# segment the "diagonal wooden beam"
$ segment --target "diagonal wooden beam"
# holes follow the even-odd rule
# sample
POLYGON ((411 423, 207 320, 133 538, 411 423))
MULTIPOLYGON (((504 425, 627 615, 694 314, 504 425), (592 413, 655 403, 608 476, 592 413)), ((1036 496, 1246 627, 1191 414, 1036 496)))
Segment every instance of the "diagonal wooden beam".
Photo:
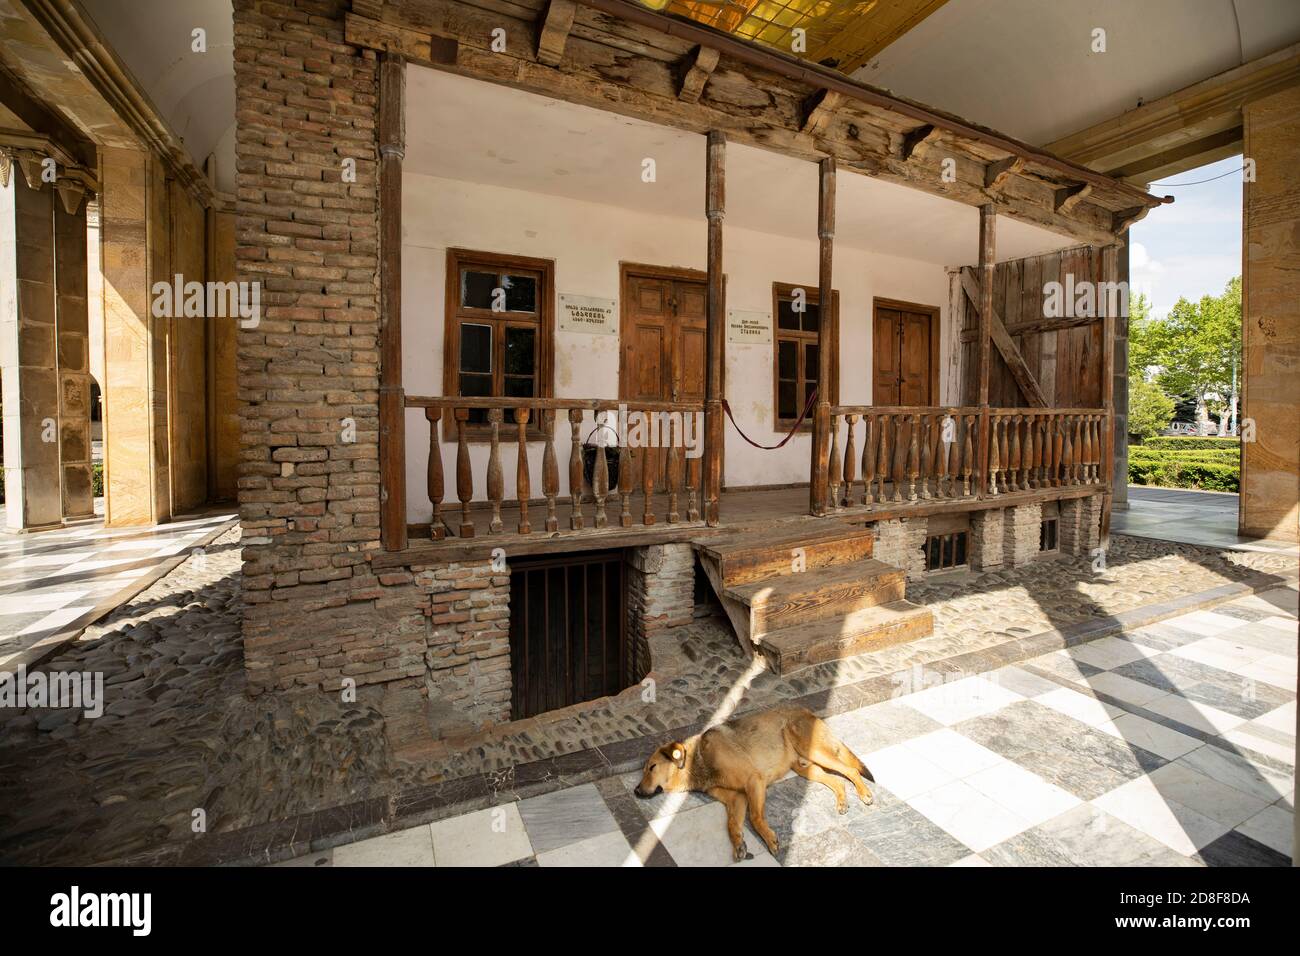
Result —
POLYGON ((1093 188, 1090 183, 1082 183, 1072 186, 1057 190, 1055 194, 1055 212, 1062 214, 1068 213, 1091 193, 1093 188))
POLYGON ((678 96, 679 100, 689 103, 697 103, 708 80, 719 62, 720 54, 717 49, 697 45, 691 53, 684 57, 678 68, 680 86, 678 96))
POLYGON ((557 66, 562 59, 565 47, 576 13, 576 4, 571 0, 551 0, 539 22, 537 53, 537 61, 549 66, 557 66))
POLYGON ((932 139, 939 132, 935 126, 927 124, 923 124, 903 135, 901 154, 901 159, 905 161, 909 160, 920 145, 932 139))
MULTIPOLYGON (((1047 401, 1041 389, 1020 352, 1015 345, 996 310, 990 310, 989 321, 992 341, 1003 358, 1022 393, 1033 407, 1047 407, 1047 401)), ((963 290, 975 310, 980 312, 980 285, 971 274, 969 268, 962 268, 960 278, 963 290)))
POLYGON ((987 190, 999 190, 1009 177, 1020 173, 1024 168, 1025 160, 1017 155, 988 164, 985 171, 984 185, 987 190))
POLYGON ((1112 213, 1112 229, 1117 235, 1124 232, 1137 222, 1144 218, 1149 211, 1149 207, 1133 207, 1112 213))
POLYGON ((801 129, 803 133, 816 136, 826 132, 837 108, 841 105, 843 98, 841 94, 830 90, 821 90, 804 102, 801 129))

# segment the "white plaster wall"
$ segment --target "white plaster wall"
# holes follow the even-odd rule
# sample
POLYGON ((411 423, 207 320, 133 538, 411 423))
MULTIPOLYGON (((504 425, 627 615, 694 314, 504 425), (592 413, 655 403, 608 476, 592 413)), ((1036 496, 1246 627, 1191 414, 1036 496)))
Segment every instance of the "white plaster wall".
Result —
MULTIPOLYGON (((403 384, 407 394, 437 395, 442 393, 446 249, 452 247, 554 259, 556 291, 618 300, 620 261, 705 269, 706 227, 703 216, 693 222, 556 196, 408 173, 403 179, 403 384)), ((949 282, 943 266, 836 245, 833 284, 840 294, 840 399, 843 404, 870 404, 872 356, 871 313, 873 296, 933 305, 941 310, 940 362, 945 363, 953 342, 949 311, 949 282)), ((724 270, 727 276, 727 308, 771 312, 773 281, 817 286, 817 241, 792 239, 729 226, 724 228, 724 270)), ((555 330, 555 395, 559 398, 618 398, 619 338, 555 330)), ((773 445, 781 436, 772 429, 772 345, 727 346, 727 396, 738 422, 755 441, 773 445)), ((797 435, 780 451, 761 451, 747 444, 726 424, 725 481, 731 487, 808 481, 809 436, 797 435)), ((421 409, 409 409, 406 420, 408 521, 427 521, 432 511, 426 493, 428 428, 421 409)), ((444 514, 451 514, 456 503, 454 446, 444 445, 444 514)), ((556 449, 561 471, 561 495, 567 494, 568 427, 558 415, 556 449)), ((487 445, 471 446, 477 499, 485 498, 487 445)), ((534 442, 529 449, 532 493, 540 498, 542 443, 534 442)), ((505 446, 502 455, 507 500, 514 495, 515 451, 505 446)), ((948 376, 940 373, 941 403, 950 403, 948 376)), ((536 528, 540 516, 535 508, 531 517, 536 528)), ((582 435, 591 429, 589 414, 582 435)))

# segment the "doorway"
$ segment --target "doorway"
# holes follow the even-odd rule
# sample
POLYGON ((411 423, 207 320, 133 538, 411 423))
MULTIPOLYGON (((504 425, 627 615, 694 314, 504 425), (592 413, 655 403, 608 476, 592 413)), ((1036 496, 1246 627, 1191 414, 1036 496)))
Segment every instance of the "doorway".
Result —
POLYGON ((873 302, 873 405, 925 407, 938 405, 939 308, 935 307, 887 299, 875 298, 873 302))

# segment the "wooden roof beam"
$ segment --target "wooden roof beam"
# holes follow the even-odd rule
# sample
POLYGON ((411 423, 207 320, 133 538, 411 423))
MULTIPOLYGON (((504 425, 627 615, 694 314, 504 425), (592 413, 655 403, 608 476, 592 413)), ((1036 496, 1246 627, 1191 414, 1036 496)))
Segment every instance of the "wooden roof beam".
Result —
POLYGON ((928 124, 924 124, 903 135, 901 150, 901 157, 902 161, 908 161, 920 145, 934 139, 938 132, 935 126, 928 124))
POLYGON ((1055 212, 1062 214, 1068 214, 1093 191, 1093 185, 1085 182, 1076 185, 1057 190, 1055 196, 1055 212))
POLYGON ((991 191, 997 191, 1001 189, 1008 178, 1023 171, 1025 163, 1024 158, 1019 156, 1011 156, 1004 159, 988 164, 985 171, 984 180, 984 188, 991 191))
POLYGON ((843 101, 842 97, 837 91, 821 90, 805 101, 802 111, 801 132, 816 137, 825 133, 843 101))
POLYGON ((537 50, 537 61, 549 66, 557 66, 562 59, 566 43, 573 24, 576 12, 576 6, 573 0, 551 0, 539 22, 537 50))
POLYGON ((1112 230, 1118 236, 1137 222, 1144 218, 1149 211, 1149 207, 1133 207, 1114 213, 1112 219, 1113 223, 1112 230))
POLYGON ((697 103, 708 80, 719 62, 720 54, 718 50, 704 46, 698 46, 680 62, 678 69, 680 86, 678 96, 681 101, 689 103, 697 103))

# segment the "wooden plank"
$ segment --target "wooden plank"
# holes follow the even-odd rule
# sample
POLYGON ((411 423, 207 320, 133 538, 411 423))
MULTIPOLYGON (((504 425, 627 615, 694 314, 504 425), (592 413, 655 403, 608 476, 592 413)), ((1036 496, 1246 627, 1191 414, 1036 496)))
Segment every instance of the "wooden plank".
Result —
POLYGON ((834 91, 820 90, 806 101, 803 108, 802 132, 812 136, 821 136, 828 130, 833 119, 843 100, 842 95, 834 91))
POLYGON ((938 132, 937 128, 929 124, 923 124, 903 135, 901 144, 900 157, 905 162, 911 159, 917 148, 924 143, 933 140, 938 132))
POLYGON ((995 192, 1000 190, 1009 177, 1020 172, 1024 169, 1025 161, 1021 156, 1010 156, 1005 159, 990 163, 985 170, 984 181, 985 189, 995 192))
POLYGON ((573 0, 550 0, 545 12, 540 22, 536 54, 538 61, 549 66, 557 66, 563 57, 566 43, 575 18, 576 6, 573 0))
POLYGON ((720 54, 716 49, 699 45, 682 62, 680 69, 680 86, 678 97, 682 102, 697 103, 709 78, 719 62, 720 54))
POLYGON ((382 53, 379 66, 380 250, 380 387, 379 391, 380 435, 380 522, 381 542, 386 551, 401 551, 407 547, 405 456, 405 405, 402 382, 401 300, 402 172, 405 144, 405 60, 400 53, 382 53))
POLYGON ((1056 191, 1054 203, 1056 212, 1063 214, 1068 214, 1081 202, 1090 195, 1094 187, 1089 183, 1081 183, 1076 185, 1063 188, 1056 191))
POLYGON ((456 40, 402 27, 394 24, 371 19, 348 12, 345 16, 345 37, 348 43, 367 48, 403 56, 411 60, 431 64, 455 64, 458 45, 456 40))
POLYGON ((1009 371, 1032 407, 1047 407, 1047 402, 1038 384, 1030 373, 1023 357, 1010 337, 993 307, 991 297, 982 296, 982 291, 968 271, 963 269, 961 285, 974 306, 981 310, 982 320, 984 307, 988 308, 988 334, 1006 363, 1009 371))
POLYGON ((719 131, 710 131, 707 137, 705 191, 707 228, 705 441, 702 483, 703 514, 707 525, 714 526, 720 521, 719 510, 722 482, 722 464, 724 428, 722 403, 724 396, 725 316, 725 280, 723 262, 723 220, 725 216, 725 169, 726 135, 719 131))

